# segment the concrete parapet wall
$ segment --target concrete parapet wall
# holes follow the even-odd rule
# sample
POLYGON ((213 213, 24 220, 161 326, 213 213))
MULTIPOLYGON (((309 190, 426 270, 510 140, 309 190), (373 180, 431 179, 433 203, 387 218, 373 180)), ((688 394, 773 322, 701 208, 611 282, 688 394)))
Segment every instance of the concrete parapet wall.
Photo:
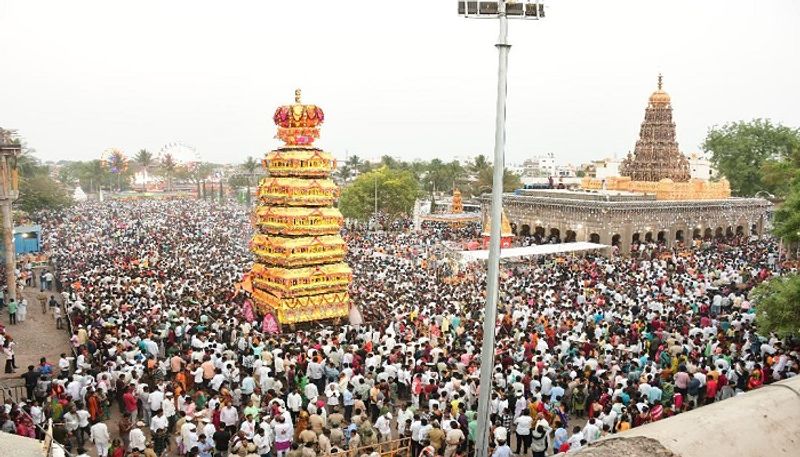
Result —
POLYGON ((667 451, 681 457, 719 457, 800 456, 800 377, 795 377, 710 405, 657 422, 638 427, 604 440, 574 454, 579 457, 609 455, 633 457, 659 455, 672 455, 662 450, 653 454, 654 449, 661 449, 652 441, 654 440, 667 451), (650 449, 649 453, 641 449, 650 449))

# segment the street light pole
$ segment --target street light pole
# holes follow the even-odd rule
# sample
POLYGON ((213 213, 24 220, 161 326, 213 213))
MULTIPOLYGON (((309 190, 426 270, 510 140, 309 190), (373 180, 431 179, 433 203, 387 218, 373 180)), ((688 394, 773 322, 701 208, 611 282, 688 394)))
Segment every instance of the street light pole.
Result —
POLYGON ((477 422, 478 435, 476 445, 476 457, 488 457, 489 431, 489 407, 494 366, 496 316, 498 300, 500 239, 501 231, 505 136, 508 56, 510 49, 507 39, 508 22, 505 12, 505 1, 498 1, 499 37, 496 45, 499 55, 496 112, 493 181, 491 203, 491 220, 487 282, 487 298, 483 326, 483 339, 481 349, 480 387, 477 422))
POLYGON ((458 1, 459 13, 466 17, 485 18, 497 18, 499 22, 499 35, 496 47, 498 51, 498 71, 495 132, 490 234, 487 279, 487 298, 484 316, 481 352, 479 395, 477 423, 476 450, 474 454, 478 457, 488 457, 489 431, 489 416, 492 387, 492 377, 494 369, 495 333, 499 292, 499 265, 504 167, 504 158, 506 134, 506 107, 508 58, 510 46, 507 40, 509 16, 524 19, 538 19, 544 16, 543 6, 537 1, 524 1, 507 4, 505 0, 494 2, 474 2, 458 1))
POLYGON ((18 180, 17 159, 22 150, 19 142, 12 139, 12 132, 0 128, 0 209, 2 213, 3 225, 3 241, 5 253, 5 270, 7 289, 7 302, 16 301, 17 296, 16 271, 16 254, 13 237, 13 224, 12 203, 19 197, 18 186, 18 180))

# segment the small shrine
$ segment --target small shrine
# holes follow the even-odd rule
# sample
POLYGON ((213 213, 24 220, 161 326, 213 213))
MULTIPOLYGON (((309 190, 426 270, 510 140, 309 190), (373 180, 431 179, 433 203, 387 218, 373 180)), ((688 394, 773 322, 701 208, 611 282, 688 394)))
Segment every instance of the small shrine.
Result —
POLYGON ((445 223, 454 226, 461 226, 467 223, 480 221, 480 214, 476 212, 470 213, 465 213, 463 205, 462 194, 458 188, 454 188, 450 208, 450 210, 446 212, 425 214, 421 216, 421 221, 438 222, 445 223))
POLYGON ((339 194, 339 189, 330 178, 336 164, 332 155, 315 147, 313 143, 319 136, 319 128, 325 119, 321 107, 301 104, 301 92, 296 90, 294 104, 279 107, 272 118, 278 129, 277 138, 285 142, 282 147, 268 153, 262 163, 268 175, 260 181, 257 191, 258 205, 254 211, 253 222, 257 232, 250 245, 256 261, 250 273, 255 305, 261 312, 272 315, 281 324, 291 324, 348 317, 350 302, 348 289, 353 273, 344 260, 346 245, 340 234, 343 221, 342 213, 332 205, 339 194))
MULTIPOLYGON (((500 247, 503 248, 510 248, 512 245, 514 237, 513 231, 505 211, 504 209, 501 214, 501 224, 500 247)), ((489 249, 491 226, 491 217, 487 210, 483 223, 483 232, 482 230, 483 245, 484 249, 489 249)))

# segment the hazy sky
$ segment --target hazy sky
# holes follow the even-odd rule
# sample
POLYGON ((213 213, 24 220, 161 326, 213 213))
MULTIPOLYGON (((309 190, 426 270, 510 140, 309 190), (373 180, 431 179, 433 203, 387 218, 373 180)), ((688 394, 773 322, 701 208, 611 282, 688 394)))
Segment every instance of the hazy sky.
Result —
MULTIPOLYGON (((342 158, 348 152, 368 159, 386 154, 407 159, 439 157, 446 159, 492 153, 497 64, 497 21, 463 19, 457 15, 455 0, 126 1, 0 0, 0 126, 17 129, 44 160, 97 158, 105 148, 119 147, 131 155, 141 147, 157 152, 164 144, 178 141, 195 146, 205 161, 238 162, 278 146, 271 117, 277 106, 292 101, 294 88, 303 88, 304 101, 322 106, 327 116, 318 145, 342 158)), ((800 1, 794 0, 590 0, 554 0, 548 3, 546 20, 510 22, 510 55, 507 162, 516 162, 534 154, 554 152, 560 161, 576 163, 625 153, 634 146, 646 102, 660 71, 672 98, 680 145, 685 154, 698 150, 709 125, 761 116, 800 127, 800 26, 800 1)))

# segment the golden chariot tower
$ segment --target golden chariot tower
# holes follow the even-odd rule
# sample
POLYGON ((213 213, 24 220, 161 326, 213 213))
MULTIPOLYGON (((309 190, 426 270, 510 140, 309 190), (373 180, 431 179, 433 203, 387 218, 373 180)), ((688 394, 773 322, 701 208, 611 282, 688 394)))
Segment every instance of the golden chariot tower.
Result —
POLYGON ((348 288, 353 273, 344 260, 346 245, 340 234, 344 216, 332 206, 340 191, 329 177, 336 165, 332 155, 315 147, 313 143, 319 136, 319 128, 325 119, 321 107, 302 104, 300 90, 296 90, 294 104, 279 107, 273 117, 277 130, 277 138, 284 142, 283 146, 268 153, 263 161, 267 176, 260 181, 257 192, 258 204, 252 219, 257 232, 250 245, 256 259, 251 272, 254 302, 260 311, 271 314, 282 324, 291 324, 348 317, 350 303, 348 288))

